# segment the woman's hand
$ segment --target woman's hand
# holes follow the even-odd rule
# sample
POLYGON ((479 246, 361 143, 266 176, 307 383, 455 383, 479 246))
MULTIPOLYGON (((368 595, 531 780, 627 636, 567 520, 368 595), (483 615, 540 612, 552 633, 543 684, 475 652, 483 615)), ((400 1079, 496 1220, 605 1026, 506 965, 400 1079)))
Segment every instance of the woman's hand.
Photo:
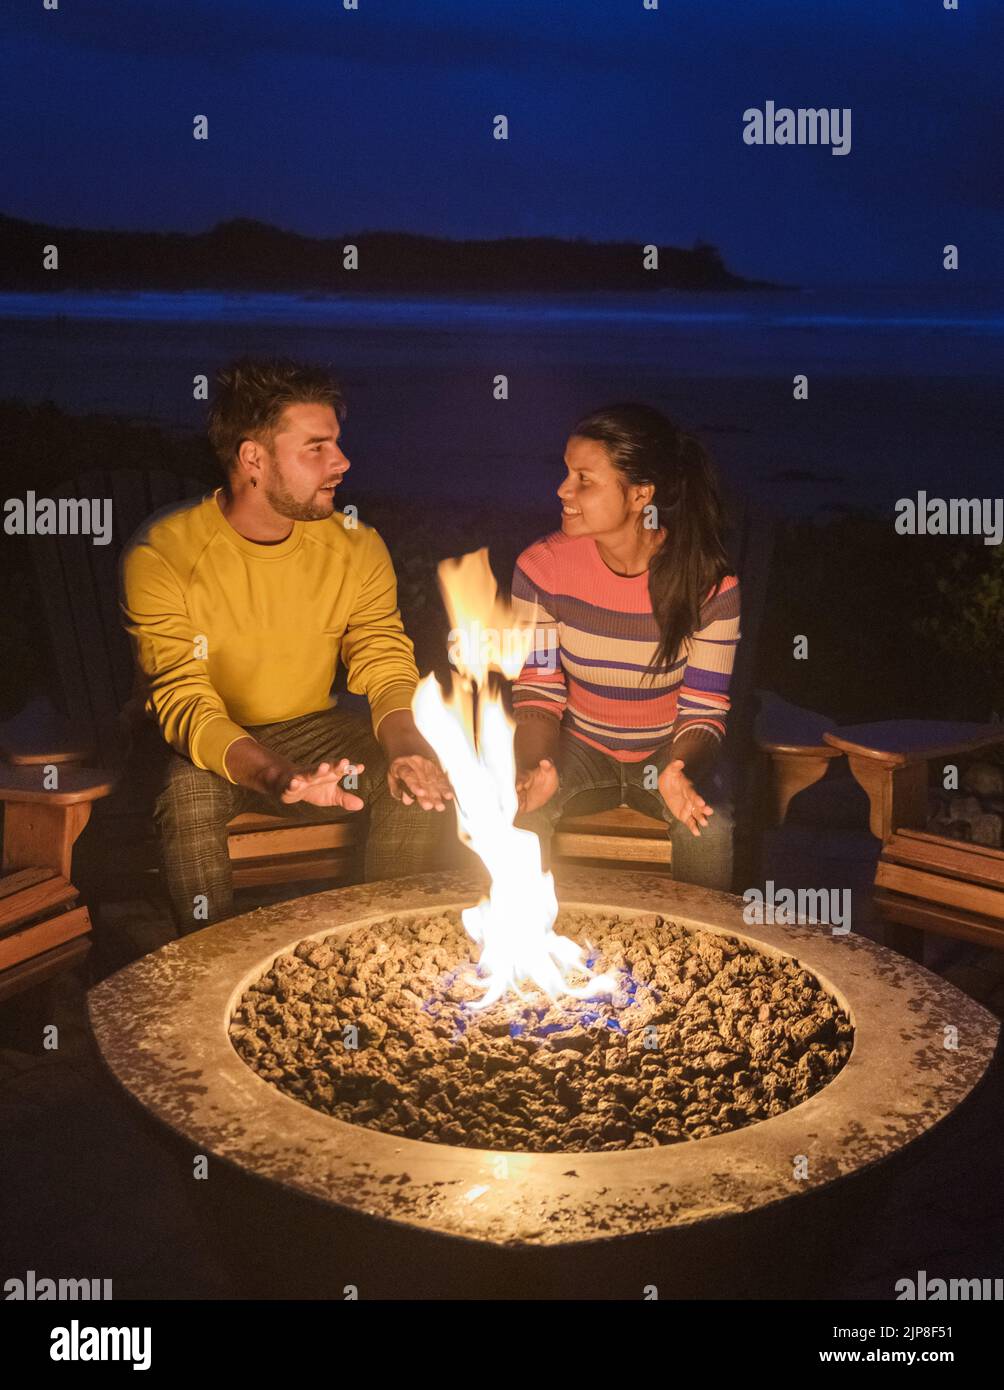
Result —
POLYGON ((680 758, 670 763, 663 771, 658 780, 658 788, 665 804, 675 817, 688 827, 695 836, 700 836, 700 829, 707 826, 709 817, 715 812, 697 793, 693 784, 683 773, 684 763, 680 758))
POLYGON ((558 789, 558 777, 554 762, 548 758, 543 758, 534 768, 518 773, 515 784, 517 794, 519 813, 533 812, 548 802, 558 789))

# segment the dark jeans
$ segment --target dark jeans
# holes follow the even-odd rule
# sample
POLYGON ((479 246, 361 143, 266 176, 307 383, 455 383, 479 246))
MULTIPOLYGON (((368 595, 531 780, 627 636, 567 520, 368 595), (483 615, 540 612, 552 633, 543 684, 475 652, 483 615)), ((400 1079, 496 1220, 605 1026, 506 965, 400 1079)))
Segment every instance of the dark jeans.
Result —
POLYGON ((668 810, 657 788, 645 787, 646 768, 663 768, 671 760, 665 748, 638 763, 622 763, 582 742, 562 728, 557 759, 559 789, 547 804, 532 813, 517 815, 515 825, 535 831, 541 839, 544 866, 550 863, 550 836, 563 815, 586 815, 625 804, 651 816, 665 819, 671 843, 674 880, 732 892, 733 867, 734 785, 731 762, 722 759, 694 781, 695 788, 715 811, 697 837, 668 810))
POLYGON ((169 746, 152 723, 142 726, 134 736, 130 762, 146 785, 158 834, 163 879, 177 927, 183 934, 233 915, 233 886, 226 825, 233 817, 246 812, 280 815, 292 821, 368 819, 364 871, 366 882, 406 876, 436 868, 444 835, 455 835, 454 812, 450 804, 445 812, 423 811, 416 801, 407 807, 391 795, 386 782, 387 760, 367 718, 334 708, 282 722, 250 727, 246 730, 263 745, 299 766, 314 768, 323 761, 335 763, 342 757, 366 764, 355 789, 366 805, 358 812, 301 802, 286 804, 235 785, 216 773, 199 768, 169 746))

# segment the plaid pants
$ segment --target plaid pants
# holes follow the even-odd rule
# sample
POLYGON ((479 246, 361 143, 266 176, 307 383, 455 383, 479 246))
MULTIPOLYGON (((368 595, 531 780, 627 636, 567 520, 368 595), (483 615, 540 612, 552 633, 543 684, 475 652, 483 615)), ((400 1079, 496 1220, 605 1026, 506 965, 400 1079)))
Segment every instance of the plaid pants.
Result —
POLYGON ((136 734, 132 757, 143 764, 143 776, 152 780, 154 822, 157 829, 163 879, 178 930, 184 934, 233 915, 233 885, 226 824, 234 817, 245 812, 280 815, 293 822, 323 819, 338 821, 357 816, 368 817, 364 872, 366 882, 406 876, 439 867, 438 855, 444 834, 455 834, 454 811, 449 802, 445 812, 425 811, 414 801, 409 807, 392 797, 386 782, 387 759, 367 720, 336 707, 282 722, 251 726, 247 730, 257 741, 299 767, 315 769, 323 760, 333 764, 343 757, 365 764, 356 789, 365 809, 356 812, 302 802, 287 804, 233 784, 215 773, 200 768, 170 747, 151 723, 136 734))
POLYGON ((645 768, 653 765, 660 771, 672 760, 669 745, 664 745, 642 762, 623 763, 582 742, 562 727, 556 761, 560 788, 542 808, 516 816, 516 826, 534 831, 540 837, 544 866, 549 866, 551 834, 563 815, 586 815, 625 804, 655 818, 664 818, 672 845, 672 868, 674 880, 731 892, 733 875, 734 785, 731 764, 723 758, 694 781, 695 789, 716 811, 696 837, 664 804, 658 789, 648 789, 644 784, 645 768))

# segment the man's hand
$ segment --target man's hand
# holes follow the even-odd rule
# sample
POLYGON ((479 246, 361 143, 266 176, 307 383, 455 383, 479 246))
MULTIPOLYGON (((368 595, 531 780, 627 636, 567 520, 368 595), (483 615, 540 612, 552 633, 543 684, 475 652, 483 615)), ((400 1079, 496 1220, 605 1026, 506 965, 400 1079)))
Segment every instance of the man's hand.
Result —
POLYGON ((558 790, 559 782, 554 762, 548 758, 543 758, 536 766, 517 774, 515 785, 517 794, 519 813, 530 813, 547 803, 558 790))
POLYGON ((282 775, 274 785, 275 796, 286 804, 303 801, 320 806, 337 806, 350 811, 360 810, 365 803, 358 795, 341 787, 340 782, 346 775, 363 771, 365 764, 353 764, 346 758, 342 758, 336 765, 323 761, 315 771, 305 770, 293 770, 282 775))
POLYGON ((705 802, 696 791, 693 784, 684 774, 685 762, 681 759, 676 759, 667 766, 659 776, 658 787, 664 802, 673 815, 690 829, 695 836, 700 836, 700 828, 707 827, 709 817, 714 814, 714 809, 705 802))
POLYGON ((387 758, 388 767, 387 782, 391 794, 408 806, 417 800, 423 810, 443 811, 447 800, 453 799, 453 792, 447 777, 436 759, 434 750, 418 731, 410 709, 397 709, 386 715, 379 724, 377 736, 387 758))
POLYGON ((444 810, 446 801, 453 799, 453 792, 448 779, 436 761, 420 754, 396 756, 389 764, 387 777, 390 793, 406 805, 411 805, 416 799, 423 810, 435 809, 440 812, 444 810))

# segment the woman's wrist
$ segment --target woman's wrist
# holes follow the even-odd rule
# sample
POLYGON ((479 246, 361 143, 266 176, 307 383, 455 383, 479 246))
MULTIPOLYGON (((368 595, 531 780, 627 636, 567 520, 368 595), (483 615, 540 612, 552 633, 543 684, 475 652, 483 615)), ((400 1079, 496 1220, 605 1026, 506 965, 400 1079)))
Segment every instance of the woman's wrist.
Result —
POLYGON ((542 711, 535 713, 517 711, 514 744, 514 756, 517 772, 525 772, 537 767, 542 760, 547 759, 555 763, 559 741, 560 720, 542 711))
POLYGON ((685 730, 672 740, 666 751, 663 768, 667 767, 675 761, 682 760, 684 767, 679 770, 689 781, 693 782, 709 770, 716 760, 720 746, 720 741, 715 734, 705 729, 696 728, 685 730))

